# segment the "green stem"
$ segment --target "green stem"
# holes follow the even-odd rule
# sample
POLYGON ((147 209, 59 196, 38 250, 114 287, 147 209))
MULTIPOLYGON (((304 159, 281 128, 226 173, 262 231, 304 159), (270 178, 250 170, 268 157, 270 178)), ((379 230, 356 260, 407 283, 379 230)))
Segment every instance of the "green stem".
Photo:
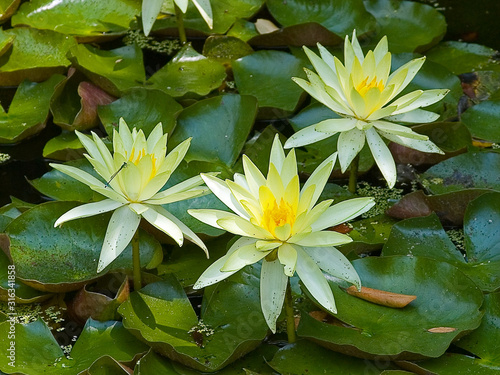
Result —
POLYGON ((348 188, 351 193, 355 194, 357 189, 357 177, 359 166, 359 159, 360 157, 359 152, 352 161, 350 165, 350 169, 349 182, 348 188))
POLYGON ((141 275, 140 255, 139 240, 139 230, 136 231, 132 239, 133 264, 133 280, 134 290, 137 291, 142 288, 141 275))
POLYGON ((183 17, 184 15, 180 8, 176 5, 175 4, 175 8, 177 21, 179 36, 182 45, 186 44, 187 40, 186 33, 185 31, 183 17))
POLYGON ((286 324, 288 340, 289 343, 293 343, 296 342, 295 320, 294 317, 293 302, 290 283, 290 279, 288 278, 287 286, 286 291, 284 305, 286 317, 286 324))

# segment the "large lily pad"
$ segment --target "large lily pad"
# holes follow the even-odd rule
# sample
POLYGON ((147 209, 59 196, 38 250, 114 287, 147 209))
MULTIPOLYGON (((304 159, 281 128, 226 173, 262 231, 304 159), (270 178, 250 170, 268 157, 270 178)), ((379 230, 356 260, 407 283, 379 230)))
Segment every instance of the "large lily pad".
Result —
POLYGON ((480 359, 455 353, 447 353, 439 358, 424 361, 413 364, 407 363, 402 363, 401 366, 417 373, 425 373, 445 375, 467 375, 471 374, 478 375, 496 375, 500 371, 500 367, 491 366, 483 363, 480 359))
POLYGON ((437 45, 426 53, 428 59, 444 66, 455 74, 460 74, 483 70, 491 71, 492 70, 500 71, 500 64, 492 58, 497 54, 495 50, 481 45, 454 41, 447 41, 437 45))
POLYGON ((406 307, 399 309, 378 305, 347 294, 335 283, 330 283, 338 308, 337 318, 346 324, 330 324, 314 319, 309 313, 309 309, 302 310, 298 334, 311 339, 331 349, 364 358, 376 358, 380 356, 403 359, 427 357, 438 357, 444 353, 452 341, 465 332, 471 331, 479 326, 483 314, 480 310, 483 299, 482 293, 475 284, 456 268, 448 263, 422 257, 394 256, 390 257, 369 257, 355 260, 353 264, 364 286, 391 292, 417 296, 416 300, 406 307), (437 328, 449 328, 434 332, 437 328))
POLYGON ((387 35, 389 43, 389 50, 394 53, 405 52, 421 52, 428 49, 440 41, 443 37, 446 31, 446 24, 444 16, 431 6, 415 2, 409 1, 373 0, 364 1, 367 10, 375 17, 380 28, 377 29, 377 35, 379 40, 383 35, 387 35))
POLYGON ((254 122, 257 110, 257 101, 254 97, 247 95, 224 95, 203 100, 196 103, 182 111, 178 118, 178 125, 169 141, 170 148, 189 137, 193 137, 190 148, 186 155, 185 160, 189 162, 194 160, 217 163, 221 162, 229 168, 234 165, 242 149, 254 122))
MULTIPOLYGON (((50 139, 44 146, 42 154, 44 158, 48 158, 52 159, 65 161, 69 160, 80 159, 83 157, 83 151, 84 149, 76 134, 70 131, 64 131, 59 135, 50 139)), ((35 184, 36 180, 32 180, 32 184, 35 184)))
MULTIPOLYGON (((73 375, 86 370, 97 360, 106 356, 111 357, 118 361, 127 362, 133 360, 136 355, 147 351, 147 346, 135 339, 120 323, 115 321, 99 322, 89 319, 86 324, 81 335, 74 345, 69 358, 65 357, 64 353, 45 323, 40 320, 26 324, 15 324, 15 366, 8 365, 10 361, 5 354, 0 358, 0 370, 8 374, 39 375, 39 374, 58 375, 64 374, 73 375)), ((7 337, 11 323, 7 321, 0 324, 0 331, 3 337, 7 337)), ((0 345, 1 351, 7 354, 11 340, 1 340, 0 345)))
POLYGON ((237 88, 241 94, 252 95, 258 99, 260 108, 276 108, 289 112, 293 111, 296 107, 304 91, 290 79, 293 77, 304 77, 305 75, 302 69, 303 64, 301 60, 288 53, 277 51, 260 51, 236 60, 233 64, 233 71, 237 88))
POLYGON ((500 154, 484 152, 469 152, 446 160, 432 167, 420 176, 422 184, 433 194, 442 194, 454 191, 473 188, 478 188, 500 190, 500 154))
MULTIPOLYGON (((78 289, 83 284, 98 277, 96 270, 99 257, 110 215, 104 214, 68 222, 58 229, 53 227, 55 220, 70 209, 78 205, 73 202, 48 202, 37 206, 18 217, 7 227, 6 232, 10 240, 10 248, 6 249, 16 267, 17 276, 34 288, 45 291, 54 291, 58 292, 78 289)), ((155 267, 162 261, 162 250, 160 244, 152 237, 140 231, 141 264, 146 267, 150 266, 155 267)), ((130 243, 122 254, 108 267, 106 271, 115 270, 131 269, 132 263, 132 251, 130 243)))
POLYGON ((5 53, 0 56, 0 86, 19 85, 23 80, 28 79, 31 81, 38 82, 46 80, 54 74, 59 73, 63 73, 70 64, 70 62, 66 57, 67 51, 76 44, 75 38, 47 30, 39 30, 28 28, 17 28, 4 31, 0 30, 0 38, 14 36, 12 47, 5 53))
POLYGON ((177 114, 182 110, 182 106, 175 101, 172 97, 159 90, 140 88, 136 88, 128 91, 119 99, 111 104, 99 107, 98 114, 105 128, 108 135, 112 136, 114 127, 116 129, 120 117, 123 117, 129 127, 135 127, 139 130, 141 128, 147 137, 155 126, 161 121, 164 133, 171 133, 176 123, 177 114))
POLYGON ((46 29, 76 36, 81 40, 86 41, 95 40, 97 36, 109 36, 109 34, 123 34, 129 28, 131 23, 140 12, 140 5, 134 0, 109 0, 105 1, 95 0, 64 0, 60 1, 46 0, 34 0, 23 4, 12 18, 12 26, 29 26, 38 29, 46 29))
POLYGON ((205 57, 194 50, 190 44, 186 44, 171 61, 153 75, 148 81, 151 88, 155 88, 163 91, 173 97, 181 97, 187 94, 198 96, 206 95, 220 86, 226 77, 225 69, 221 63, 215 60, 205 57))
POLYGON ((54 75, 47 81, 40 83, 35 83, 28 81, 24 81, 18 88, 7 114, 0 105, 0 143, 15 143, 25 138, 38 133, 45 127, 49 111, 49 102, 55 87, 64 77, 60 75, 54 75))
POLYGON ((307 0, 289 0, 285 1, 279 0, 267 0, 267 7, 274 18, 283 26, 290 26, 303 23, 314 22, 321 25, 340 36, 343 37, 347 34, 351 34, 354 28, 360 35, 375 29, 375 18, 367 12, 362 0, 346 0, 338 1, 332 0, 311 2, 307 0))
POLYGON ((490 100, 486 100, 467 109, 462 115, 462 120, 466 125, 474 137, 493 142, 500 142, 500 131, 497 125, 500 118, 500 92, 498 92, 491 96, 490 100))
POLYGON ((466 211, 464 221, 465 248, 466 258, 459 252, 447 236, 435 214, 427 217, 408 219, 397 224, 393 227, 390 238, 383 250, 383 255, 406 254, 424 256, 439 260, 448 262, 459 268, 473 280, 482 290, 490 292, 500 288, 500 275, 497 271, 500 264, 500 235, 494 228, 495 223, 500 222, 500 193, 491 193, 482 195, 470 203, 466 211))
POLYGON ((145 80, 145 71, 143 61, 143 57, 141 49, 135 45, 126 46, 107 51, 98 49, 88 45, 79 44, 72 48, 68 53, 68 58, 78 70, 82 71, 92 82, 108 93, 114 96, 121 96, 122 92, 133 87, 141 87, 145 80))
POLYGON ((196 315, 180 284, 172 276, 166 281, 150 284, 137 292, 133 292, 128 300, 120 306, 119 312, 123 317, 124 326, 142 340, 147 342, 156 352, 196 369, 211 372, 220 369, 258 346, 267 334, 268 328, 260 311, 259 290, 259 267, 249 267, 244 271, 206 290, 200 320, 196 315))
POLYGON ((479 328, 457 342, 456 345, 482 358, 479 362, 487 366, 495 366, 500 369, 500 292, 485 294, 485 314, 479 328))

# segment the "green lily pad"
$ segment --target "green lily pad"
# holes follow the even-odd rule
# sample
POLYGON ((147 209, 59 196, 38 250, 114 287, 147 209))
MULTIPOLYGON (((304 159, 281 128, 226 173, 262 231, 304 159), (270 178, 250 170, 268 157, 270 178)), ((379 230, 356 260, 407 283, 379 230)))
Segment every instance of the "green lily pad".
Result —
POLYGON ((15 266, 13 266, 5 253, 0 250, 0 300, 5 302, 9 300, 9 297, 14 297, 16 303, 29 303, 40 302, 47 299, 51 295, 36 290, 26 285, 15 278, 16 273, 15 266))
POLYGON ((457 75, 481 70, 486 71, 500 71, 500 64, 494 60, 494 56, 498 52, 493 49, 477 44, 454 41, 447 41, 439 44, 426 53, 428 59, 444 66, 452 72, 457 75))
POLYGON ((464 221, 465 250, 466 258, 457 250, 444 231, 436 215, 431 215, 427 217, 408 219, 397 224, 393 227, 390 238, 383 250, 383 255, 408 254, 428 257, 453 264, 473 280, 483 291, 492 292, 500 287, 500 275, 496 271, 500 264, 499 233, 492 229, 494 224, 500 221, 500 193, 491 193, 482 195, 470 203, 466 211, 464 221))
POLYGON ((3 233, 8 224, 27 210, 35 206, 34 204, 23 201, 14 197, 11 197, 11 203, 7 204, 0 208, 0 233, 3 233))
POLYGON ((255 24, 244 19, 238 19, 228 31, 226 35, 229 36, 235 37, 243 41, 247 42, 251 39, 259 34, 255 28, 255 24))
POLYGON ((500 367, 496 367, 483 364, 481 360, 479 359, 464 355, 453 353, 447 353, 439 358, 424 361, 413 364, 403 364, 405 368, 416 371, 435 374, 446 375, 466 375, 470 374, 479 375, 496 375, 500 371, 500 367))
POLYGON ((477 138, 493 142, 500 142, 500 131, 496 125, 500 119, 500 94, 494 94, 491 98, 469 108, 462 114, 461 119, 470 131, 473 136, 477 138))
MULTIPOLYGON (((83 155, 83 146, 74 132, 67 131, 63 131, 60 135, 50 139, 45 145, 43 149, 43 157, 58 160, 67 161, 65 160, 81 159, 83 155)), ((31 180, 32 184, 36 184, 37 179, 32 181, 31 180)), ((75 200, 73 199, 66 199, 69 200, 75 200)))
POLYGON ((14 41, 15 37, 15 35, 8 35, 4 33, 0 33, 0 56, 7 52, 11 47, 14 41))
POLYGON ((448 263, 422 257, 392 256, 390 257, 368 257, 356 260, 353 264, 364 286, 390 292, 418 296, 408 306, 399 309, 378 305, 347 294, 337 284, 330 282, 338 308, 338 313, 335 317, 346 324, 329 324, 315 319, 309 314, 310 309, 302 309, 301 318, 297 333, 303 337, 309 338, 330 349, 365 358, 381 358, 415 359, 425 357, 438 357, 444 353, 452 341, 465 332, 471 331, 479 326, 483 313, 480 309, 483 299, 482 293, 472 281, 456 268, 448 263), (433 332, 433 328, 450 328, 442 332, 433 332))
MULTIPOLYGON (((50 375, 66 374, 70 375, 77 374, 91 367, 94 362, 100 358, 107 356, 111 357, 118 361, 131 361, 137 354, 147 351, 147 346, 135 339, 120 323, 115 321, 99 322, 89 319, 86 324, 79 338, 74 344, 70 358, 66 358, 62 350, 49 329, 41 320, 26 324, 15 324, 15 366, 10 366, 7 356, 2 356, 0 360, 0 370, 8 374, 38 375, 42 373, 50 375)), ((0 331, 3 337, 7 337, 10 326, 10 321, 0 323, 0 331)), ((10 340, 1 340, 0 345, 2 352, 7 353, 10 345, 10 340)))
POLYGON ((185 96, 187 93, 195 96, 204 96, 220 86, 226 77, 225 69, 221 63, 215 60, 206 57, 195 51, 189 42, 167 64, 153 75, 147 82, 153 88, 161 90, 175 98, 185 96))
POLYGON ((446 22, 444 16, 432 6, 409 1, 373 0, 369 0, 364 2, 366 8, 376 19, 379 26, 377 29, 377 38, 373 38, 378 41, 382 36, 387 35, 389 44, 389 50, 394 53, 407 52, 421 52, 428 49, 440 41, 443 37, 446 31, 446 22))
POLYGON ((238 38, 230 36, 210 36, 205 42, 203 49, 203 55, 209 58, 220 61, 224 64, 230 65, 232 61, 250 54, 254 52, 252 48, 244 41, 238 38))
POLYGON ((353 240, 353 242, 344 245, 340 248, 344 254, 350 251, 353 251, 358 254, 361 253, 380 249, 388 240, 392 227, 397 221, 386 215, 377 215, 377 216, 359 220, 351 223, 352 229, 348 234, 353 240))
MULTIPOLYGON (((67 222, 61 228, 54 228, 53 224, 59 216, 78 205, 73 202, 48 202, 39 205, 21 215, 7 227, 6 232, 10 240, 10 248, 3 251, 8 251, 16 267, 16 275, 31 286, 39 290, 57 292, 75 290, 79 288, 90 280, 97 278, 97 264, 109 219, 110 213, 67 222)), ((152 237, 141 231, 141 264, 146 267, 155 267, 162 261, 162 250, 160 244, 152 237)), ((107 271, 115 270, 130 269, 132 265, 132 251, 130 243, 122 254, 108 267, 107 271)))
POLYGON ((216 163, 222 163, 228 167, 233 166, 237 159, 243 147, 254 122, 257 110, 257 101, 254 97, 247 95, 234 95, 230 94, 202 100, 183 110, 178 118, 178 124, 172 136, 169 140, 169 148, 173 147, 189 137, 193 137, 190 148, 184 159, 188 162, 195 160, 216 163))
POLYGON ((305 74, 302 69, 303 64, 301 60, 288 53, 277 51, 258 51, 233 62, 233 71, 237 88, 240 93, 244 95, 253 95, 258 99, 260 108, 277 108, 286 112, 291 112, 296 108, 303 93, 303 90, 291 80, 291 77, 304 77, 305 74))
POLYGON ((147 137, 155 126, 161 121, 164 133, 171 133, 176 123, 177 114, 182 110, 182 106, 175 101, 172 97, 159 90, 140 88, 134 88, 124 93, 122 97, 116 101, 98 108, 98 114, 103 124, 108 135, 112 136, 113 130, 117 127, 119 118, 123 117, 129 127, 135 127, 142 130, 147 137))
POLYGON ((0 30, 0 38, 10 37, 14 37, 12 48, 0 56, 0 86, 11 86, 18 85, 26 79, 36 82, 47 80, 54 74, 59 73, 63 73, 70 64, 70 61, 66 58, 66 54, 69 49, 77 44, 73 37, 46 30, 39 30, 28 28, 17 28, 4 31, 0 30))
POLYGON ((125 91, 133 87, 141 87, 145 80, 145 71, 143 61, 143 57, 141 49, 137 45, 126 46, 107 51, 98 49, 88 45, 78 44, 69 50, 68 54, 68 58, 76 68, 82 72, 96 85, 111 95, 118 97, 125 91))
POLYGON ((500 292, 495 293, 486 294, 484 303, 485 313, 480 327, 468 335, 457 342, 456 345, 482 358, 479 362, 487 366, 497 366, 500 370, 500 292))
POLYGON ((442 194, 450 192, 473 188, 478 188, 500 190, 500 184, 500 155, 496 153, 480 152, 470 152, 453 157, 432 167, 420 176, 421 182, 425 188, 434 194, 442 194))
POLYGON ((119 309, 125 327, 142 340, 147 342, 157 352, 183 364, 198 370, 212 372, 220 369, 258 346, 267 334, 268 328, 260 311, 259 290, 259 267, 249 267, 236 275, 206 290, 200 320, 196 315, 180 284, 172 276, 166 281, 150 284, 139 291, 131 294, 130 299, 123 303, 119 309))
MULTIPOLYGON (((266 0, 218 0, 211 2, 213 17, 213 29, 209 28, 201 16, 198 10, 191 1, 189 1, 187 11, 183 17, 185 28, 201 31, 208 34, 225 34, 232 25, 238 20, 251 18, 262 6, 266 0)), ((177 28, 176 16, 166 16, 162 19, 157 19, 153 27, 153 31, 169 28, 177 28)))
POLYGON ((312 3, 306 0, 288 0, 284 2, 281 0, 267 0, 267 6, 272 16, 283 26, 288 26, 311 22, 315 22, 342 37, 356 29, 358 34, 363 34, 375 28, 375 19, 366 10, 362 0, 343 0, 341 1, 329 0, 312 3))
POLYGON ((64 0, 55 2, 51 0, 35 0, 23 4, 12 18, 12 26, 28 26, 33 28, 51 30, 76 36, 83 41, 95 41, 99 35, 109 37, 109 34, 124 34, 129 28, 131 23, 140 12, 140 5, 134 0, 109 0, 105 1, 95 0, 64 0))
POLYGON ((0 3, 0 23, 2 23, 9 19, 16 11, 20 3, 20 0, 1 0, 0 3))
MULTIPOLYGON (((54 169, 44 174, 42 177, 29 181, 33 186, 44 195, 56 200, 65 201, 76 201, 84 203, 101 200, 105 197, 91 190, 88 186, 57 170, 54 169)), ((67 162, 66 164, 83 170, 97 178, 101 178, 95 171, 90 163, 85 158, 67 162)))
POLYGON ((100 123, 97 114, 97 106, 108 104, 117 99, 108 94, 97 86, 85 81, 78 80, 78 78, 74 79, 74 69, 71 69, 67 78, 58 84, 54 93, 50 101, 50 108, 53 115, 53 122, 66 130, 77 130, 81 131, 91 129, 95 127, 100 123))
POLYGON ((269 364, 274 370, 283 375, 306 374, 362 374, 366 373, 373 374, 380 374, 378 367, 396 367, 390 364, 386 365, 383 362, 379 364, 366 360, 355 358, 331 351, 306 340, 300 340, 293 344, 289 344, 279 349, 269 364))
POLYGON ((18 88, 7 114, 0 105, 0 143, 15 143, 25 138, 38 133, 45 127, 49 111, 49 104, 50 98, 54 91, 55 86, 64 78, 60 75, 54 75, 47 81, 40 83, 36 83, 24 81, 18 88))
POLYGON ((130 375, 132 370, 124 365, 120 364, 120 363, 111 357, 107 356, 103 356, 95 361, 88 369, 85 375, 130 375))

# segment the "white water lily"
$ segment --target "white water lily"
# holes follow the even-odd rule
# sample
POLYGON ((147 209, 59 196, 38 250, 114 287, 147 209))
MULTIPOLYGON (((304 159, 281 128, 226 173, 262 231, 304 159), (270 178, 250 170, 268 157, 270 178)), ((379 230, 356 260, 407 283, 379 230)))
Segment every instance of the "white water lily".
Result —
POLYGON ((228 180, 224 181, 209 175, 202 175, 206 184, 219 199, 235 213, 209 209, 188 210, 190 214, 205 223, 241 236, 231 247, 226 255, 214 262, 200 277, 193 287, 197 289, 216 283, 230 276, 247 265, 263 260, 261 272, 261 306, 267 323, 274 333, 276 326, 276 321, 282 309, 288 279, 296 272, 312 296, 328 311, 336 314, 336 309, 333 294, 321 270, 360 287, 359 277, 349 261, 334 246, 353 241, 347 235, 325 229, 351 219, 369 210, 374 204, 373 198, 357 198, 341 202, 333 206, 331 199, 315 205, 335 165, 336 153, 329 157, 315 170, 300 190, 295 151, 291 150, 286 157, 277 135, 272 146, 267 179, 245 154, 243 157, 244 175, 235 174, 234 181, 228 180))
MULTIPOLYGON (((189 0, 170 0, 166 1, 162 0, 143 0, 142 7, 142 19, 144 32, 146 36, 149 35, 153 25, 163 8, 165 12, 171 13, 175 14, 175 5, 179 8, 182 13, 186 13, 188 6, 189 0)), ((198 10, 200 14, 211 30, 213 27, 213 15, 210 0, 191 0, 198 10)))
POLYGON ((200 187, 204 181, 198 176, 186 180, 165 190, 160 191, 184 157, 190 145, 190 139, 185 140, 167 155, 167 134, 163 134, 161 122, 156 126, 147 139, 142 131, 135 128, 131 131, 123 119, 119 120, 119 131, 114 130, 112 155, 98 135, 92 132, 92 139, 77 131, 77 135, 87 152, 85 156, 105 182, 101 181, 83 170, 63 164, 49 164, 55 169, 87 185, 93 190, 108 198, 103 200, 78 206, 59 217, 55 223, 55 227, 71 220, 87 217, 110 211, 114 211, 110 220, 102 247, 97 272, 101 272, 109 264, 116 259, 130 242, 138 227, 142 217, 155 227, 168 235, 182 247, 184 236, 199 246, 208 254, 207 248, 197 235, 178 219, 160 205, 197 197, 209 191, 206 187, 200 187))
POLYGON ((409 128, 393 122, 412 123, 427 123, 436 120, 440 115, 420 109, 439 101, 448 93, 448 89, 417 90, 395 99, 415 76, 423 64, 426 57, 414 59, 390 74, 391 58, 386 37, 382 38, 374 50, 364 56, 354 31, 351 42, 346 35, 344 48, 345 65, 325 48, 318 44, 320 57, 306 47, 304 49, 317 74, 305 68, 309 81, 298 78, 292 78, 295 82, 317 100, 341 116, 339 119, 329 119, 303 129, 292 135, 285 144, 285 148, 297 147, 313 143, 340 133, 337 146, 342 173, 346 170, 356 156, 367 142, 377 164, 390 187, 394 186, 397 176, 395 163, 387 146, 380 136, 404 146, 428 153, 443 153, 427 136, 416 133, 409 128))

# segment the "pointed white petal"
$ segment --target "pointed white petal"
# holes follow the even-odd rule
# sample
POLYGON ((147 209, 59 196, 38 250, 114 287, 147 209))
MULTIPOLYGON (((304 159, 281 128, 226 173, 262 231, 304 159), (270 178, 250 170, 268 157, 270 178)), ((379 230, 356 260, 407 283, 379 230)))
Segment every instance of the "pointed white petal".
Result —
POLYGON ((285 243, 279 247, 278 252, 278 258, 281 264, 284 266, 283 271, 286 276, 292 277, 295 272, 297 261, 297 253, 294 247, 289 244, 285 243))
POLYGON ((266 180, 261 172, 249 158, 245 155, 243 155, 242 158, 244 172, 247 183, 250 190, 254 196, 258 197, 259 191, 260 186, 266 185, 266 180))
POLYGON ((208 174, 200 174, 205 183, 214 194, 229 208, 234 212, 240 216, 249 219, 249 216, 244 209, 235 198, 229 188, 225 182, 215 177, 208 174))
POLYGON ((329 311, 335 314, 337 312, 332 291, 323 274, 314 260, 299 246, 294 246, 297 252, 298 257, 296 271, 299 277, 307 289, 320 305, 329 311))
POLYGON ((359 290, 361 287, 361 282, 359 276, 354 268, 347 258, 339 251, 333 247, 319 248, 321 247, 309 247, 303 249, 318 265, 322 270, 333 276, 346 281, 356 286, 359 290))
POLYGON ((322 230, 348 221, 366 212, 375 205, 374 199, 370 197, 365 197, 361 198, 356 198, 343 201, 327 209, 315 222, 311 224, 311 227, 314 232, 322 230))
POLYGON ((327 138, 334 134, 328 133, 319 132, 315 130, 315 124, 310 126, 306 127, 295 133, 285 142, 284 148, 288 149, 294 147, 299 147, 317 142, 327 138))
POLYGON ((395 163, 391 153, 386 145, 375 129, 371 128, 366 131, 366 139, 376 163, 383 175, 387 182, 389 187, 391 188, 395 185, 397 177, 397 172, 395 163))
POLYGON ((436 113, 420 109, 414 109, 412 111, 395 115, 392 115, 384 118, 385 120, 393 122, 414 123, 427 123, 432 122, 438 119, 441 116, 436 113))
POLYGON ((342 173, 344 173, 350 165, 355 156, 360 152, 364 145, 365 141, 365 132, 357 128, 353 128, 352 130, 345 132, 341 133, 338 139, 337 145, 339 160, 341 167, 342 173))
POLYGON ((213 27, 213 17, 212 10, 210 2, 210 0, 192 0, 194 4, 209 27, 211 30, 213 27))
POLYGON ((230 212, 220 210, 210 209, 188 209, 188 213, 192 216, 208 225, 221 229, 224 229, 217 224, 218 220, 225 218, 235 218, 240 217, 235 214, 230 212))
POLYGON ((154 206, 148 206, 149 209, 145 211, 141 214, 148 222, 161 231, 165 233, 173 239, 180 246, 182 246, 184 238, 181 229, 173 222, 168 218, 164 216, 155 209, 154 206))
POLYGON ((312 232, 308 235, 296 242, 294 242, 298 245, 309 247, 324 247, 335 246, 347 243, 352 242, 352 240, 349 236, 333 231, 322 231, 318 232, 312 232))
POLYGON ((255 225, 243 218, 237 216, 230 218, 228 217, 217 220, 217 224, 223 229, 231 233, 242 236, 255 238, 262 239, 273 239, 273 236, 266 230, 256 225, 255 225))
POLYGON ((419 134, 413 131, 411 128, 393 123, 385 121, 375 121, 371 123, 379 130, 392 134, 409 138, 423 140, 427 140, 429 136, 419 134))
POLYGON ((419 140, 407 138, 387 133, 383 132, 380 132, 381 135, 391 141, 399 144, 422 152, 443 154, 445 153, 430 140, 419 140))
POLYGON ((424 63, 425 61, 425 56, 417 59, 412 60, 402 66, 390 75, 388 81, 387 85, 392 84, 392 79, 398 75, 398 73, 407 70, 407 74, 405 76, 404 80, 399 84, 397 86, 394 92, 391 97, 392 99, 396 96, 408 85, 418 72, 424 63))
POLYGON ((128 206, 123 206, 115 210, 109 222, 101 252, 97 270, 98 274, 115 259, 119 256, 130 242, 138 227, 140 222, 141 216, 132 211, 128 206))
POLYGON ((356 124, 357 120, 353 118, 348 117, 348 118, 331 119, 325 120, 320 122, 315 125, 315 130, 321 132, 334 134, 340 132, 348 131, 354 128, 356 124))
POLYGON ((230 255, 220 270, 223 272, 232 271, 237 271, 246 266, 247 265, 255 263, 259 261, 267 255, 271 251, 260 251, 256 249, 255 243, 253 243, 248 245, 241 247, 236 251, 230 255))
POLYGON ((110 199, 107 199, 102 201, 85 204, 74 208, 68 211, 57 219, 53 226, 56 227, 68 221, 80 218, 83 218, 96 215, 114 210, 122 206, 124 204, 110 199))
POLYGON ((263 261, 261 271, 260 285, 261 307, 266 322, 273 333, 276 333, 276 322, 282 310, 284 300, 287 286, 288 278, 283 271, 283 267, 277 259, 271 262, 263 261))
MULTIPOLYGON (((333 57, 331 61, 332 65, 328 65, 326 61, 319 57, 313 52, 305 46, 303 48, 306 54, 313 65, 318 74, 325 84, 331 87, 337 91, 341 91, 341 89, 335 69, 333 57)), ((320 45, 317 46, 320 48, 320 53, 325 54, 326 49, 320 45)))
POLYGON ((281 171, 285 157, 284 151, 280 141, 279 138, 279 134, 276 134, 274 138, 270 154, 270 158, 269 163, 274 165, 278 171, 281 171))
POLYGON ((337 156, 337 151, 324 160, 314 171, 310 176, 302 188, 301 193, 307 190, 311 186, 315 185, 315 190, 310 203, 309 210, 315 205, 325 186, 330 176, 335 164, 337 156))

